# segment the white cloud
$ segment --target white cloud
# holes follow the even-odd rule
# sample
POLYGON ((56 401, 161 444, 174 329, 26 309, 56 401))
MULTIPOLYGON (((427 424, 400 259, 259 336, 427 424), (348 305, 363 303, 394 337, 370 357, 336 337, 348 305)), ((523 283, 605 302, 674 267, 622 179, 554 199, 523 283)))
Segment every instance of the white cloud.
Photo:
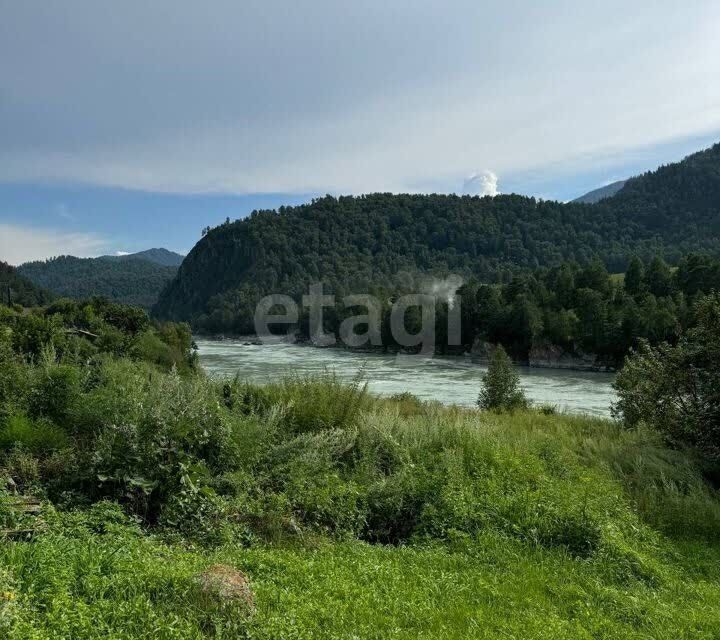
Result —
POLYGON ((483 196, 494 196, 498 194, 498 178, 496 174, 489 170, 485 170, 471 174, 464 182, 463 187, 463 194, 483 196))
POLYGON ((72 255, 80 257, 89 257, 102 253, 107 244, 106 240, 100 235, 93 233, 70 233, 44 228, 28 228, 12 224, 0 223, 0 260, 16 265, 29 261, 46 259, 60 255, 72 255))
POLYGON ((720 5, 712 0, 682 3, 671 0, 620 0, 537 3, 530 0, 506 3, 485 0, 363 1, 351 4, 328 0, 294 3, 216 1, 212 9, 169 0, 146 3, 128 1, 108 19, 104 2, 57 4, 9 3, 0 26, 0 76, 4 80, 0 112, 2 180, 59 180, 172 192, 351 192, 456 189, 471 167, 490 166, 501 176, 547 166, 581 169, 612 153, 720 129, 720 40, 717 36, 720 5))

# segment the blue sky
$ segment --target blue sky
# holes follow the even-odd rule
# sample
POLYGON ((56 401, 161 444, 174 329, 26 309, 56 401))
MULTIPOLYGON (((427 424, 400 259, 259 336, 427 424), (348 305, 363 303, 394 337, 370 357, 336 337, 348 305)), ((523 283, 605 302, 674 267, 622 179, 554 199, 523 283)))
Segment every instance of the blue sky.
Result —
MULTIPOLYGON (((54 231, 74 249, 65 251, 74 255, 96 255, 106 253, 133 252, 153 247, 163 247, 182 253, 188 252, 199 238, 204 227, 217 225, 228 217, 232 219, 241 218, 257 208, 275 208, 283 204, 299 204, 310 199, 308 195, 271 194, 236 195, 222 194, 206 194, 200 195, 172 194, 83 185, 0 184, 0 227, 4 223, 17 229, 30 228, 37 238, 54 231)), ((41 246, 36 257, 41 257, 46 248, 41 246)), ((54 247, 56 241, 49 238, 47 245, 54 247)))
MULTIPOLYGON (((26 240, 26 246, 7 247, 6 254, 14 256, 13 263, 56 255, 56 251, 85 256, 119 252, 132 252, 160 246, 182 253, 189 251, 198 239, 202 228, 219 224, 227 218, 242 218, 255 209, 300 204, 319 194, 174 194, 96 186, 28 183, 0 183, 0 229, 25 230, 33 237, 26 240)), ((596 166, 575 172, 571 167, 549 168, 498 178, 497 189, 503 193, 520 193, 550 199, 569 200, 595 188, 681 158, 720 139, 719 132, 629 151, 617 157, 597 158, 596 166)), ((438 188, 442 192, 463 192, 463 184, 455 187, 438 188)))
POLYGON ((189 251, 204 226, 244 216, 255 208, 297 203, 323 193, 406 192, 516 192, 564 201, 601 185, 680 158, 720 139, 720 4, 711 1, 639 0, 630 5, 624 1, 556 0, 540 3, 523 0, 357 0, 351 4, 328 0, 215 0, 207 5, 173 0, 140 1, 80 0, 53 3, 0 1, 0 257, 13 263, 64 253, 92 255, 160 246, 189 251))

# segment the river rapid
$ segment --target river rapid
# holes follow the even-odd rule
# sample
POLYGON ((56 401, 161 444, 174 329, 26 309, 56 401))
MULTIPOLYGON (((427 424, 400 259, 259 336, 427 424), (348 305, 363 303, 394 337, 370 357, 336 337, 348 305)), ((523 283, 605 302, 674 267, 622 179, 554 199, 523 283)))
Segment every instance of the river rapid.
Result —
MULTIPOLYGON (((255 383, 264 383, 289 375, 303 375, 327 372, 334 372, 339 378, 349 380, 361 373, 373 394, 387 395, 409 392, 424 400, 436 400, 446 404, 469 406, 475 405, 485 367, 473 362, 467 357, 426 357, 414 355, 389 355, 355 352, 342 349, 322 348, 287 343, 252 345, 241 339, 226 339, 220 340, 196 338, 201 364, 211 375, 235 377, 255 383)), ((521 385, 527 395, 534 403, 555 405, 561 411, 608 417, 615 395, 611 385, 614 374, 519 367, 521 385)))

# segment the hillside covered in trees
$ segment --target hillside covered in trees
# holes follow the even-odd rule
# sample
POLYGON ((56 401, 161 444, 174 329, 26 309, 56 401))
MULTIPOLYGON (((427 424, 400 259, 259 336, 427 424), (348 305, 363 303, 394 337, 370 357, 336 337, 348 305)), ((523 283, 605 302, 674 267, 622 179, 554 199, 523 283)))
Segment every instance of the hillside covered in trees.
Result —
POLYGON ((0 303, 7 304, 17 304, 29 307, 46 304, 52 300, 53 296, 50 292, 35 285, 31 281, 19 274, 16 268, 4 262, 0 261, 0 303))
POLYGON ((102 258, 117 261, 144 260, 162 266, 179 267, 183 260, 184 256, 175 252, 162 248, 153 248, 131 254, 115 255, 110 255, 102 256, 102 258))
POLYGON ((18 267, 18 272, 36 284, 45 288, 60 296, 76 299, 83 299, 95 296, 102 296, 114 301, 150 309, 157 299, 160 292, 176 273, 177 266, 168 266, 165 262, 175 260, 176 254, 168 252, 147 257, 137 254, 126 256, 105 256, 97 258, 79 258, 71 256, 62 256, 43 261, 29 262, 18 267), (155 258, 164 263, 159 263, 155 258))
POLYGON ((685 159, 632 179, 615 196, 595 204, 561 203, 514 195, 491 197, 373 194, 356 197, 323 197, 306 205, 254 212, 247 218, 210 229, 185 259, 176 277, 163 292, 154 310, 160 317, 192 321, 195 327, 213 331, 236 331, 247 327, 258 299, 271 292, 300 297, 311 282, 323 281, 327 291, 339 296, 354 292, 392 291, 419 274, 442 276, 453 274, 487 283, 509 283, 515 274, 540 267, 557 267, 568 261, 583 266, 598 258, 610 272, 624 272, 634 254, 647 263, 658 254, 673 265, 689 252, 720 254, 720 144, 685 159))

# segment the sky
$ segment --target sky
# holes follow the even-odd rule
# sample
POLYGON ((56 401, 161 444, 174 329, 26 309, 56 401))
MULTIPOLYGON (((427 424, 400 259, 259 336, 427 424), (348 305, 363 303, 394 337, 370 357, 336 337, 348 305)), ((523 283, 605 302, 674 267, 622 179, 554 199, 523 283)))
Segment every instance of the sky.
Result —
POLYGON ((190 251, 205 226, 245 216, 255 208, 301 203, 316 195, 375 192, 518 193, 565 200, 607 183, 681 158, 720 139, 720 3, 703 0, 570 1, 400 0, 288 0, 140 1, 68 0, 61 2, 0 0, 0 259, 15 263, 62 254, 95 255, 163 246, 181 252, 190 251))

